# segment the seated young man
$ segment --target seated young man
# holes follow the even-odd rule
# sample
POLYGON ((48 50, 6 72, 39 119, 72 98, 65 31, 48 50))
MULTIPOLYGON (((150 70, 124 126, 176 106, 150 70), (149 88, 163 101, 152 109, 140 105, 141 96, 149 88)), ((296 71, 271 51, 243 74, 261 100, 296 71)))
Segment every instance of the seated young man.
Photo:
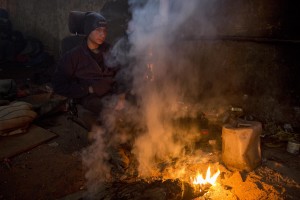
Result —
MULTIPOLYGON (((105 41, 107 34, 107 23, 105 18, 97 12, 87 12, 85 16, 84 25, 84 31, 86 38, 83 43, 64 54, 60 61, 58 63, 57 68, 53 76, 52 82, 54 91, 55 92, 63 96, 74 99, 86 109, 98 115, 102 111, 104 104, 107 104, 107 99, 103 98, 113 92, 114 84, 114 77, 117 71, 117 67, 110 67, 106 66, 105 58, 109 52, 109 45, 105 41)), ((121 163, 122 167, 128 167, 124 164, 128 159, 124 153, 122 148, 117 147, 110 151, 116 151, 119 156, 115 156, 115 161, 121 163)), ((122 109, 122 103, 125 95, 117 95, 119 96, 118 100, 113 103, 113 109, 118 110, 122 109)))
MULTIPOLYGON (((105 42, 107 34, 107 21, 101 14, 94 12, 87 12, 84 21, 84 34, 87 36, 83 43, 64 54, 57 66, 57 68, 54 74, 52 83, 54 91, 59 94, 76 100, 77 103, 82 104, 84 108, 98 115, 103 106, 103 102, 102 98, 106 95, 112 92, 114 83, 114 77, 117 71, 116 67, 108 67, 105 63, 105 58, 109 52, 110 45, 105 42)), ((120 108, 120 105, 116 105, 117 108, 120 108)))

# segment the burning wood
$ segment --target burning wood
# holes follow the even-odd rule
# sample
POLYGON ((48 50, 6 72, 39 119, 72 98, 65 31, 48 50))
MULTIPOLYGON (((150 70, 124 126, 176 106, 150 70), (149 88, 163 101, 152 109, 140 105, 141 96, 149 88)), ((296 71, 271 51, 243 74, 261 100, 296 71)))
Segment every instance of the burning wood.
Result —
MULTIPOLYGON (((220 170, 218 170, 213 176, 209 176, 211 175, 210 168, 209 166, 208 169, 207 168, 205 179, 203 178, 202 174, 200 174, 198 173, 196 178, 194 179, 193 184, 196 185, 205 186, 209 185, 208 186, 212 185, 212 186, 216 184, 217 179, 220 173, 220 170)), ((201 189, 200 190, 201 192, 201 189)))
POLYGON ((131 183, 125 182, 116 182, 106 185, 104 190, 103 190, 97 195, 97 199, 170 199, 174 200, 181 199, 185 200, 192 199, 202 196, 209 190, 207 189, 201 191, 197 191, 188 183, 182 181, 178 179, 173 180, 169 179, 167 180, 157 180, 150 182, 144 180, 136 181, 131 183))
MULTIPOLYGON (((183 173, 181 176, 174 171, 168 173, 167 169, 163 170, 161 176, 154 177, 150 177, 147 179, 128 179, 120 181, 111 182, 105 185, 104 189, 100 190, 97 196, 97 199, 173 199, 194 199, 206 195, 210 189, 217 185, 217 179, 220 173, 220 170, 213 174, 211 174, 211 169, 212 168, 208 167, 204 179, 202 174, 197 173, 197 175, 193 178, 189 177, 190 172, 183 173), (172 178, 169 173, 173 173, 174 177, 172 178), (173 178, 177 176, 182 178, 173 178)), ((199 169, 197 164, 190 167, 195 167, 199 169)), ((181 171, 178 168, 177 171, 181 171)))

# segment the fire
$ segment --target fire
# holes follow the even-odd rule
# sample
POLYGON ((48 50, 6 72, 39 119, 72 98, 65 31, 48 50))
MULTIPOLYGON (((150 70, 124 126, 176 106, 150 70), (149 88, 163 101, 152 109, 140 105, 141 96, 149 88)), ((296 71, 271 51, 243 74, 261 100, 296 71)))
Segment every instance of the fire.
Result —
POLYGON ((211 174, 210 167, 208 167, 206 174, 205 180, 202 175, 201 173, 200 175, 198 171, 196 178, 194 178, 193 183, 195 185, 202 185, 209 184, 213 186, 216 184, 216 181, 220 173, 220 170, 218 170, 212 177, 211 174))

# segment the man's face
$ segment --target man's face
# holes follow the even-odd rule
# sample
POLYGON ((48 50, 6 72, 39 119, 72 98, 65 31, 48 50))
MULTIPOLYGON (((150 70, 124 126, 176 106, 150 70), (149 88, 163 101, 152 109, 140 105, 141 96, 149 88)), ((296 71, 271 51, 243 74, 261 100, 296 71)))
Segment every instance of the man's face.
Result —
POLYGON ((101 27, 97 28, 90 33, 88 37, 91 41, 97 43, 99 45, 100 45, 105 41, 107 33, 107 28, 105 27, 101 27))

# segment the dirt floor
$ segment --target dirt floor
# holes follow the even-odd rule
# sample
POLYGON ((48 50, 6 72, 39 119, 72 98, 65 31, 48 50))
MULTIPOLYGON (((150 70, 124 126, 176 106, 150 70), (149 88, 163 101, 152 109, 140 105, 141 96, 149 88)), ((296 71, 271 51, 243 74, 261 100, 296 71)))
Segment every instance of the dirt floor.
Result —
MULTIPOLYGON (((57 137, 30 150, 8 159, 1 161, 0 168, 0 200, 9 199, 83 199, 87 198, 86 189, 85 169, 83 168, 81 155, 83 149, 89 146, 89 142, 87 138, 88 131, 72 121, 68 119, 66 113, 60 113, 36 120, 35 124, 57 134, 57 137)), ((156 183, 157 184, 146 183, 139 179, 128 177, 118 183, 110 183, 103 189, 99 193, 96 199, 178 199, 182 198, 189 199, 300 199, 300 155, 289 154, 286 150, 286 142, 282 145, 266 145, 262 141, 262 165, 250 172, 240 171, 230 171, 223 165, 220 158, 221 154, 221 145, 213 153, 205 151, 199 150, 202 159, 198 164, 200 168, 204 168, 211 164, 219 168, 221 172, 216 184, 197 196, 195 192, 191 195, 184 196, 185 191, 183 187, 179 187, 177 191, 170 191, 170 187, 177 188, 173 185, 165 188, 166 182, 156 183), (133 187, 132 183, 136 183, 133 187)), ((10 72, 2 75, 9 78, 10 72)), ((31 73, 29 68, 28 73, 24 73, 23 77, 31 73)), ((18 78, 23 78, 18 72, 18 78)), ((171 184, 177 184, 177 182, 172 182, 171 184)))
POLYGON ((68 194, 76 192, 80 190, 84 187, 84 173, 82 166, 80 152, 86 145, 84 143, 87 132, 84 130, 68 121, 64 116, 49 120, 51 124, 44 125, 42 127, 58 134, 58 137, 27 152, 25 152, 19 155, 1 163, 1 167, 0 171, 1 177, 0 190, 1 192, 0 199, 56 199, 64 196, 68 194))
MULTIPOLYGON (((40 145, 28 151, 11 158, 1 161, 0 168, 0 199, 55 199, 60 198, 68 194, 76 192, 80 190, 84 187, 84 172, 82 168, 81 158, 80 154, 82 149, 87 146, 87 131, 81 127, 67 119, 67 115, 63 113, 39 119, 34 122, 34 124, 59 135, 50 141, 40 145)), ((44 76, 45 81, 49 80, 51 72, 53 72, 53 68, 44 67, 16 67, 12 65, 5 65, 1 70, 1 79, 14 79, 20 85, 24 85, 39 74, 44 76)))
MULTIPOLYGON (((45 128, 58 134, 58 137, 29 151, 2 162, 0 168, 0 199, 79 199, 83 196, 70 195, 75 194, 85 195, 85 171, 82 166, 81 157, 81 152, 88 144, 87 137, 87 131, 68 119, 63 115, 49 118, 39 122, 40 126, 45 128)), ((275 148, 263 147, 263 158, 262 165, 252 172, 229 171, 221 164, 217 164, 221 172, 217 186, 212 186, 206 194, 200 197, 196 197, 196 199, 300 199, 300 156, 287 153, 285 147, 277 147, 275 148)), ((201 156, 204 159, 202 167, 210 163, 216 163, 220 157, 220 151, 213 153, 205 153, 201 156)), ((109 187, 100 195, 99 199, 118 199, 111 194, 117 194, 118 192, 112 190, 113 187, 109 187)), ((160 190, 156 191, 157 188, 152 189, 150 199, 156 199, 160 190)), ((126 194, 120 189, 119 199, 132 199, 134 198, 126 198, 126 194)), ((169 196, 159 196, 159 199, 173 199, 169 196)), ((142 197, 147 192, 143 191, 137 194, 142 197)), ((129 183, 133 181, 133 179, 128 178, 129 183)), ((139 190, 138 186, 135 190, 139 190)))

